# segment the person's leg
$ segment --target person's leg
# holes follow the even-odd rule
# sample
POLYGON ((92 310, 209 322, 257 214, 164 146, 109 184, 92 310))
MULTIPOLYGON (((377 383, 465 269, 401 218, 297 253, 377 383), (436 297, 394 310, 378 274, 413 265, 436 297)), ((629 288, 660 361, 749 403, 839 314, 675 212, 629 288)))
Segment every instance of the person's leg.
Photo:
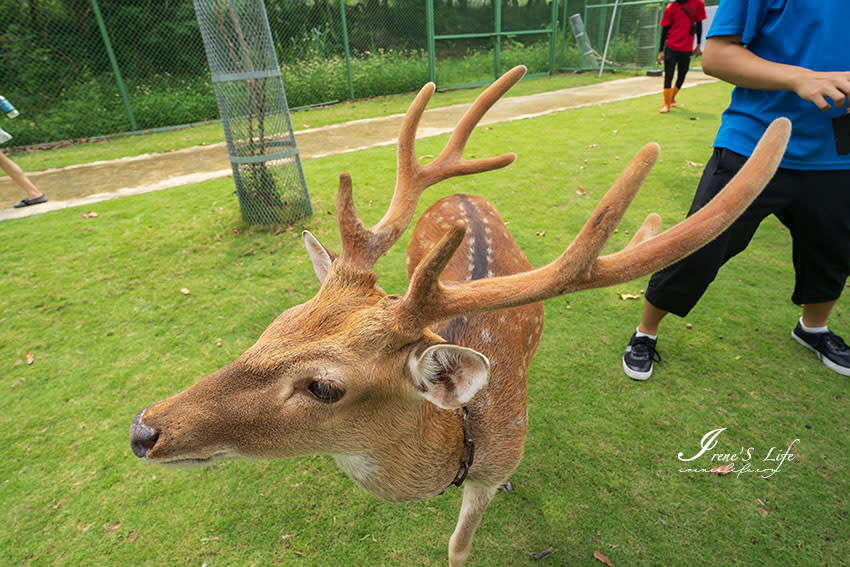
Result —
POLYGON ((664 103, 659 112, 663 114, 669 112, 671 104, 673 92, 672 88, 675 69, 676 67, 676 52, 665 46, 664 51, 664 103))
POLYGON ((639 332, 647 335, 656 336, 661 322, 663 319, 669 312, 657 307, 648 301, 644 301, 644 306, 641 321, 637 328, 639 332))
POLYGON ((16 183, 27 193, 27 197, 13 206, 16 208, 47 202, 47 198, 26 176, 19 166, 16 164, 0 150, 0 168, 16 183))
MULTIPOLYGON (((762 220, 782 205, 783 195, 774 195, 769 185, 732 226, 707 245, 680 261, 654 274, 651 278, 645 294, 645 301, 641 321, 632 337, 623 358, 623 366, 625 373, 634 379, 645 380, 651 375, 653 362, 660 359, 656 351, 658 329, 661 321, 670 312, 683 318, 697 303, 714 279, 720 267, 731 258, 745 249, 762 220)), ((731 179, 745 162, 745 157, 723 149, 716 149, 705 168, 688 214, 692 215, 710 201, 731 179)))
POLYGON ((673 87, 671 101, 671 106, 675 106, 676 102, 675 97, 683 85, 686 76, 689 69, 691 58, 690 52, 677 52, 677 76, 675 85, 673 87))
POLYGON ((0 150, 0 168, 27 193, 28 199, 36 199, 43 195, 43 194, 26 176, 19 166, 16 164, 0 150))
POLYGON ((828 328, 829 316, 843 290, 850 271, 850 199, 846 188, 850 186, 850 171, 792 172, 786 181, 799 197, 779 219, 790 229, 793 239, 793 258, 795 270, 795 288, 791 301, 802 306, 801 318, 791 334, 796 341, 815 352, 824 365, 837 373, 850 376, 850 350, 841 338, 828 328))
POLYGON ((837 300, 806 304, 802 306, 801 322, 807 327, 812 328, 818 328, 827 326, 829 316, 837 300))

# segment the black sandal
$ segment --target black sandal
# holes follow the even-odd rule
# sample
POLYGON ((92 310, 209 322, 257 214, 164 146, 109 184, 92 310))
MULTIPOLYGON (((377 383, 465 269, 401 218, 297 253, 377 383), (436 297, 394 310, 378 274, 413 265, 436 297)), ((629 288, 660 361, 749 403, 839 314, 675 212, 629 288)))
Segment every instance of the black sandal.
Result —
POLYGON ((31 199, 24 199, 18 203, 13 205, 14 208, 20 208, 47 202, 48 200, 45 194, 43 194, 37 198, 31 199))

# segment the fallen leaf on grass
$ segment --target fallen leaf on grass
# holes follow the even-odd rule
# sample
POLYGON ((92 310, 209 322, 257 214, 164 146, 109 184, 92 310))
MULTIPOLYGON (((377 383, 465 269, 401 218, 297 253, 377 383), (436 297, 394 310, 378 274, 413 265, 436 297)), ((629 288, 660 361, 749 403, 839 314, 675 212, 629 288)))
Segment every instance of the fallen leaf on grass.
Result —
POLYGON ((34 362, 34 354, 30 352, 31 353, 27 353, 26 358, 27 365, 32 365, 34 362))
POLYGON ((593 551, 593 557, 606 565, 610 567, 615 567, 612 561, 604 554, 597 550, 593 551))
POLYGON ((585 195, 586 193, 583 187, 583 186, 580 185, 576 191, 576 194, 579 195, 585 195))
POLYGON ((711 468, 711 472, 722 476, 731 473, 734 469, 734 465, 730 464, 725 464, 727 465, 722 465, 711 468))
POLYGON ((703 167, 704 165, 704 164, 696 162, 688 161, 687 160, 687 164, 692 167, 703 167))
POLYGON ((640 298, 640 295, 633 294, 622 292, 618 292, 618 296, 619 296, 621 300, 625 300, 638 299, 640 298))
POLYGON ((191 293, 189 289, 184 287, 180 289, 180 292, 185 295, 190 295, 191 293))
POLYGON ((106 531, 107 535, 111 535, 115 533, 121 526, 121 522, 117 522, 112 525, 106 528, 106 531))
POLYGON ((98 213, 93 211, 88 212, 81 215, 81 218, 85 219, 98 217, 98 213))

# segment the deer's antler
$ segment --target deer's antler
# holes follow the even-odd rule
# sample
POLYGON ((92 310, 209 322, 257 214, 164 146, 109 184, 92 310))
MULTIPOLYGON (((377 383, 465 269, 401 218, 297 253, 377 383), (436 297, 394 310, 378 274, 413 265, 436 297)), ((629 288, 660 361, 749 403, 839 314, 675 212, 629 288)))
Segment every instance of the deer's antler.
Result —
POLYGON ((337 204, 337 217, 342 244, 341 262, 362 269, 371 269, 377 261, 401 236, 410 224, 421 193, 428 187, 447 178, 489 171, 510 165, 516 157, 513 153, 483 159, 465 160, 462 154, 471 133, 483 116, 504 93, 520 80, 526 72, 526 67, 518 66, 503 75, 480 95, 462 117, 442 152, 431 162, 423 166, 418 162, 415 151, 416 130, 425 108, 435 90, 435 84, 429 83, 421 89, 406 113, 398 140, 396 187, 388 210, 382 219, 371 229, 367 229, 357 214, 353 203, 351 177, 345 173, 341 174, 337 204))
POLYGON ((413 333, 435 322, 460 316, 536 302, 578 290, 609 286, 637 278, 660 269, 686 256, 712 240, 730 225, 756 197, 772 177, 780 162, 791 131, 790 121, 781 117, 772 123, 744 167, 711 202, 684 221, 659 235, 660 217, 654 214, 649 215, 631 242, 621 251, 598 258, 600 253, 657 159, 658 147, 654 144, 647 145, 636 155, 598 205, 576 238, 555 261, 539 269, 512 275, 461 282, 440 282, 439 277, 463 239, 466 228, 462 221, 457 222, 419 264, 412 275, 408 290, 399 306, 398 319, 400 326, 413 333))

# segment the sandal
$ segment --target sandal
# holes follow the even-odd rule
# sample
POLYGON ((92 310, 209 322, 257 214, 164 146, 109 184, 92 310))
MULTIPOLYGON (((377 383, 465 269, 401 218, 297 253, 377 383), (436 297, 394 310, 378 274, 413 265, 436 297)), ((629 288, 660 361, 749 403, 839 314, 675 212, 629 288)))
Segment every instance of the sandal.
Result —
POLYGON ((18 203, 13 205, 14 208, 20 208, 47 202, 48 200, 45 194, 43 194, 37 198, 31 199, 24 199, 18 203))

